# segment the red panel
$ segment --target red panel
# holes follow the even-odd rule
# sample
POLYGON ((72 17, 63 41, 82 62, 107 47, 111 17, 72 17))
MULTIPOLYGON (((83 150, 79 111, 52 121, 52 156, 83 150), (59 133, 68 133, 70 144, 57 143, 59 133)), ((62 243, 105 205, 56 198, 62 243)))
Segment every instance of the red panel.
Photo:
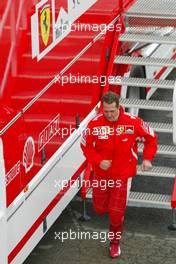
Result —
POLYGON ((172 196, 171 203, 172 208, 176 208, 176 178, 175 176, 174 185, 172 196))

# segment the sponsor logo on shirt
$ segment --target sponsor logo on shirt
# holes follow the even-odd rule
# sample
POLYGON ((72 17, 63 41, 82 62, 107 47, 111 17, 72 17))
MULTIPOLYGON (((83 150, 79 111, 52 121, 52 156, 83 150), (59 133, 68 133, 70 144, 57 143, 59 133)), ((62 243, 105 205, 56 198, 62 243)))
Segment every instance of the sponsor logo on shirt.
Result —
POLYGON ((134 134, 134 126, 130 126, 126 125, 122 126, 121 125, 117 127, 116 131, 117 133, 116 132, 117 135, 126 134, 134 134))

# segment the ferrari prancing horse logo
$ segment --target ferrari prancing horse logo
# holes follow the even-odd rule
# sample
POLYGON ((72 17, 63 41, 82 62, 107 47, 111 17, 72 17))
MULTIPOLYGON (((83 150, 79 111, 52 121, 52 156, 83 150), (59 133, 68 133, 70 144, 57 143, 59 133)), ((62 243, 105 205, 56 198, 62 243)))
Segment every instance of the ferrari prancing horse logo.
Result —
POLYGON ((40 18, 41 35, 44 45, 47 46, 49 39, 50 30, 51 16, 50 9, 50 5, 45 5, 41 11, 40 18))

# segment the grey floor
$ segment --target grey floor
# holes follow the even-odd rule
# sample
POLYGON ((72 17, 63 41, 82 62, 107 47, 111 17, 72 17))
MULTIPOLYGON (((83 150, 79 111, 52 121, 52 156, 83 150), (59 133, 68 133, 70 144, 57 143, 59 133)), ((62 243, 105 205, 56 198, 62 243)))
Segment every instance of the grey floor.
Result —
POLYGON ((91 220, 87 222, 81 222, 77 219, 81 214, 81 205, 79 201, 73 201, 65 210, 49 231, 37 246, 25 262, 25 264, 36 264, 40 263, 47 264, 60 264, 81 263, 85 264, 92 263, 108 263, 131 264, 176 264, 176 231, 169 231, 167 227, 171 220, 171 212, 166 210, 137 208, 127 208, 124 233, 121 242, 122 254, 118 260, 113 260, 109 258, 108 247, 110 241, 100 242, 104 240, 104 236, 98 239, 94 239, 92 237, 85 239, 68 239, 63 242, 58 238, 56 240, 56 235, 60 232, 69 232, 71 231, 77 233, 83 231, 90 232, 90 234, 97 232, 103 234, 108 231, 108 218, 106 215, 102 217, 96 216, 89 201, 87 205, 88 212, 91 217, 91 220))

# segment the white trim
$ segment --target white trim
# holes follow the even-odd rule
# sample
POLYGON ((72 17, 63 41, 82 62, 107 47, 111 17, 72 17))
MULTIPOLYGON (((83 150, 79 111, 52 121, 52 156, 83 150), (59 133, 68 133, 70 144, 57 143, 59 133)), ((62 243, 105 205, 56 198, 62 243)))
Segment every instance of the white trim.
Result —
POLYGON ((37 4, 36 5, 36 13, 40 7, 47 3, 48 0, 42 0, 37 4))
POLYGON ((97 114, 99 115, 94 115, 96 116, 92 119, 93 121, 98 119, 100 117, 104 115, 102 114, 97 114))
POLYGON ((131 188, 132 180, 132 178, 128 178, 127 191, 127 202, 128 200, 131 188))
POLYGON ((38 24, 38 19, 37 14, 33 14, 35 15, 31 16, 31 29, 33 33, 34 31, 34 36, 35 37, 31 38, 32 54, 32 59, 37 56, 37 55, 39 52, 39 44, 38 46, 39 40, 38 24))
POLYGON ((136 159, 137 160, 138 160, 138 156, 137 155, 131 147, 132 156, 133 155, 136 159))
MULTIPOLYGON (((56 21, 55 12, 52 12, 52 26, 54 30, 55 24, 55 19, 56 21)), ((55 1, 52 1, 51 6, 52 10, 55 10, 55 1)), ((53 34, 53 42, 55 42, 56 41, 55 36, 55 34, 53 34)), ((39 52, 38 53, 39 55, 39 52)))
POLYGON ((4 164, 3 149, 3 145, 1 137, 0 140, 0 263, 6 264, 8 263, 7 252, 7 222, 6 205, 6 189, 5 170, 4 164))

